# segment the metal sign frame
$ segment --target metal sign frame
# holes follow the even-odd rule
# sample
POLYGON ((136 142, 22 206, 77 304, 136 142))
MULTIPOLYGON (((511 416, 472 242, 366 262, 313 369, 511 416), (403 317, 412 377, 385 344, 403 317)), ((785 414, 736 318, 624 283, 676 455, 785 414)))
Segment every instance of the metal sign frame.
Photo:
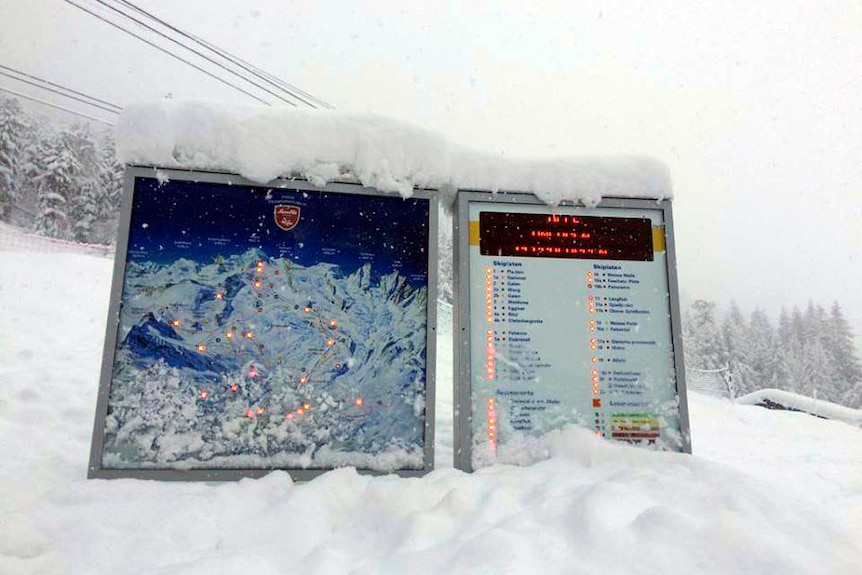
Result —
MULTIPOLYGON (((363 187, 357 183, 349 182, 341 182, 331 183, 323 188, 317 187, 304 180, 288 179, 279 179, 264 185, 252 182, 233 174, 215 172, 193 171, 136 166, 127 167, 125 175, 124 192, 121 210, 121 216, 114 269, 113 280, 105 341, 100 385, 96 410, 91 447, 88 477, 93 478, 114 478, 129 477, 160 480, 232 480, 244 477, 257 477, 262 476, 274 470, 286 470, 295 480, 307 480, 336 467, 347 466, 355 466, 360 473, 376 474, 393 473, 403 476, 420 476, 432 470, 434 463, 434 455, 435 385, 437 314, 437 286, 438 222, 438 198, 436 192, 432 190, 415 190, 411 198, 404 200, 400 197, 382 193, 377 190, 363 187), (221 459, 226 464, 210 466, 194 458, 190 461, 178 461, 174 464, 168 463, 147 461, 138 466, 118 466, 114 464, 106 464, 105 452, 108 442, 108 438, 106 434, 106 427, 111 410, 118 408, 118 404, 113 406, 111 393, 115 378, 117 367, 117 359, 118 353, 129 353, 128 350, 121 350, 121 339, 124 335, 121 331, 121 322, 123 321, 124 305, 131 305, 131 296, 126 300, 127 292, 132 289, 125 284, 128 280, 130 271, 130 261, 134 258, 134 254, 130 253, 130 239, 132 235, 141 233, 139 227, 147 228, 150 224, 141 221, 136 216, 134 207, 136 195, 146 193, 146 186, 168 185, 181 185, 196 186, 203 188, 212 188, 213 192, 212 198, 215 205, 201 205, 200 210, 208 210, 219 211, 219 221, 224 222, 223 214, 229 213, 228 217, 240 220, 244 217, 241 208, 236 208, 227 203, 220 205, 218 190, 233 193, 232 198, 237 198, 236 193, 256 194, 256 198, 260 199, 262 193, 269 194, 282 198, 283 194, 293 194, 293 197, 303 197, 295 204, 302 204, 303 202, 312 207, 315 201, 324 203, 328 201, 335 202, 352 201, 352 205, 366 203, 372 207, 385 205, 392 207, 381 209, 385 213, 398 214, 400 209, 411 218, 424 218, 424 213, 427 208, 427 221, 420 222, 420 228, 424 227, 427 231, 427 242, 421 239, 417 233, 416 222, 402 223, 396 222, 387 229, 383 229, 378 227, 367 229, 360 227, 367 224, 349 221, 353 217, 342 217, 340 221, 330 222, 325 232, 334 234, 345 244, 355 241, 356 245, 386 246, 389 251, 383 258, 395 258, 386 261, 391 266, 386 269, 387 277, 394 277, 394 281, 402 282, 396 286, 400 291, 398 296, 405 307, 411 308, 412 318, 419 318, 413 322, 420 325, 423 312, 425 324, 425 336, 423 342, 420 334, 406 342, 403 338, 394 344, 399 353, 409 354, 413 350, 413 367, 418 375, 409 385, 409 390, 416 394, 415 405, 410 406, 409 413, 415 414, 417 422, 421 420, 420 429, 413 425, 410 437, 422 437, 411 447, 409 463, 402 466, 383 466, 371 465, 367 467, 352 464, 349 457, 345 458, 345 463, 322 467, 314 464, 310 467, 279 463, 261 466, 257 463, 248 464, 243 462, 243 458, 239 457, 235 462, 230 457, 221 459), (409 254, 404 253, 402 257, 405 261, 409 259, 411 263, 402 263, 398 256, 394 255, 394 246, 399 237, 409 237, 420 238, 414 241, 423 243, 417 251, 409 254), (392 266, 405 269, 418 269, 422 272, 411 276, 417 283, 417 287, 413 288, 408 279, 406 273, 402 276, 392 271, 392 266), (412 212, 407 212, 407 208, 399 206, 396 202, 403 202, 403 206, 411 205, 416 206, 412 212), (425 289, 425 302, 422 306, 421 293, 423 286, 425 289), (397 228, 402 236, 397 236, 396 232, 391 230, 397 228), (402 343, 409 348, 398 350, 402 343), (409 349, 411 343, 416 345, 414 349, 409 349), (424 358, 417 359, 420 355, 423 350, 424 358), (350 233, 363 237, 350 237, 350 233), (416 463, 418 455, 420 460, 418 466, 416 463), (369 244, 361 244, 365 240, 369 244), (137 226, 133 232, 132 226, 137 226), (360 230, 360 233, 356 234, 356 230, 360 230), (424 350, 420 346, 424 343, 424 350), (424 363, 424 374, 421 373, 423 368, 424 363), (386 240, 378 240, 382 237, 386 240), (412 295, 413 299, 407 299, 412 295), (385 241, 390 243, 379 243, 385 241), (426 282, 422 284, 423 278, 426 282), (386 211, 390 208, 391 212, 386 211)), ((372 397, 368 397, 365 404, 362 396, 355 397, 334 397, 335 392, 321 395, 327 400, 326 405, 314 406, 299 404, 295 411, 287 411, 283 408, 284 413, 273 411, 271 422, 277 425, 283 425, 287 423, 277 418, 292 419, 301 415, 310 415, 312 410, 320 408, 319 414, 323 414, 323 408, 335 409, 335 405, 351 409, 360 413, 356 418, 360 418, 364 414, 370 414, 369 421, 373 418, 374 422, 378 422, 382 419, 385 423, 368 423, 367 428, 378 429, 375 425, 379 426, 377 433, 384 434, 391 431, 397 426, 390 419, 399 417, 395 415, 386 415, 382 412, 397 402, 391 402, 387 403, 386 400, 396 396, 392 395, 379 396, 377 400, 372 403, 372 397), (385 417, 390 417, 389 421, 385 417)), ((149 323, 145 328, 150 330, 153 340, 165 341, 174 346, 174 351, 158 351, 168 357, 168 362, 181 362, 177 357, 189 359, 195 350, 195 345, 190 336, 187 342, 177 343, 183 339, 178 333, 189 323, 194 323, 199 331, 201 322, 199 317, 195 320, 185 318, 173 320, 176 325, 155 317, 148 319, 149 323)), ((215 341, 219 341, 218 346, 226 346, 229 338, 232 343, 244 345, 252 341, 256 342, 265 340, 260 333, 254 333, 250 330, 244 331, 246 327, 240 326, 238 330, 236 325, 231 326, 219 323, 224 318, 219 318, 215 321, 208 318, 202 321, 208 326, 214 326, 218 323, 218 338, 209 341, 196 344, 198 351, 216 351, 206 349, 207 344, 212 348, 216 347, 215 341), (248 341, 243 340, 244 336, 248 341)), ((328 339, 323 343, 319 344, 321 349, 321 358, 326 353, 328 358, 334 358, 343 340, 336 340, 337 336, 347 338, 348 322, 353 321, 350 316, 349 306, 354 304, 345 301, 342 301, 342 308, 348 309, 340 315, 346 320, 324 319, 317 322, 322 324, 314 327, 323 333, 332 332, 333 336, 328 339), (325 346, 332 346, 331 350, 325 346)), ((240 383, 232 384, 228 381, 227 383, 222 383, 220 388, 213 391, 202 389, 196 392, 194 388, 185 389, 184 393, 189 396, 189 408, 199 414, 212 407, 206 402, 217 400, 216 395, 220 396, 219 401, 225 402, 230 400, 233 392, 238 398, 244 391, 240 383)), ((204 303, 210 306, 207 310, 220 310, 221 315, 229 315, 225 310, 228 303, 228 296, 234 296, 239 297, 240 293, 252 293, 252 297, 262 297, 253 295, 255 288, 260 288, 265 277, 263 270, 264 263, 263 256, 257 264, 257 270, 252 267, 246 275, 237 274, 252 284, 233 288, 233 293, 222 294, 221 291, 208 294, 213 296, 213 301, 204 303)), ((265 228, 272 228, 276 226, 287 233, 296 226, 299 219, 305 217, 305 207, 288 205, 286 206, 276 206, 271 216, 275 221, 275 226, 270 222, 266 224, 265 228)), ((343 362, 335 363, 331 366, 327 365, 333 380, 327 383, 332 384, 336 377, 342 377, 340 381, 344 381, 344 372, 352 370, 358 365, 362 368, 366 367, 362 359, 355 359, 351 356, 343 362), (336 373, 336 369, 340 371, 336 373)), ((362 281, 371 283, 371 287, 365 291, 377 289, 374 282, 381 279, 372 275, 376 271, 369 264, 353 273, 362 281), (371 271, 363 276, 360 272, 367 267, 371 271)), ((302 313, 310 308, 311 304, 308 304, 304 310, 299 305, 282 306, 282 309, 289 309, 297 318, 288 319, 284 321, 303 322, 302 313)), ((272 263, 275 268, 277 260, 289 272, 283 272, 281 279, 285 279, 291 269, 299 269, 299 266, 292 268, 286 258, 293 257, 282 253, 280 258, 266 264, 272 263)), ((359 347, 369 352, 369 357, 378 351, 367 340, 360 343, 352 342, 359 347)), ((195 245, 201 246, 201 243, 194 244, 201 238, 189 238, 193 240, 188 246, 182 246, 191 254, 195 253, 195 245)), ((282 367, 276 359, 268 362, 273 373, 282 367)), ((297 390, 303 384, 310 380, 303 374, 295 385, 297 390), (307 381, 302 381, 303 377, 307 381)), ((374 215, 364 214, 356 212, 356 219, 368 218, 370 222, 374 219, 374 215)), ((248 373, 244 373, 239 377, 252 378, 261 375, 253 371, 248 373)), ((210 287, 202 288, 198 287, 196 305, 201 298, 200 294, 206 291, 210 287)), ((177 221, 173 222, 178 226, 183 227, 182 214, 176 214, 177 221)), ((376 261, 374 253, 362 254, 364 259, 376 261)), ((354 426, 360 435, 365 433, 363 424, 354 426)), ((398 415, 403 415, 402 411, 406 412, 404 407, 399 404, 396 407, 398 415)), ((202 249, 212 251, 212 247, 204 240, 202 249)), ((252 418, 258 416, 250 408, 246 415, 252 418)), ((399 445, 403 442, 400 437, 395 439, 391 445, 399 445)), ((286 329, 297 329, 295 323, 291 326, 284 325, 279 327, 286 329)), ((251 345, 234 349, 255 350, 251 345)), ((127 336, 131 333, 128 325, 123 325, 127 336)), ((287 337, 279 339, 273 336, 273 341, 287 341, 287 337)), ((293 352, 288 350, 281 352, 285 355, 278 357, 282 358, 293 352)), ((310 315, 303 326, 311 326, 310 315)), ((159 369, 168 369, 160 367, 166 362, 162 357, 159 369)), ((286 286, 280 285, 273 288, 284 290, 286 286)), ((357 378, 361 377, 350 372, 349 377, 357 378)), ((229 252, 232 244, 225 243, 226 248, 229 252)), ((376 360, 379 365, 383 365, 379 355, 376 360)), ((384 301, 388 304, 395 300, 390 298, 384 301)), ((245 242, 241 249, 246 249, 249 244, 245 242)), ((346 275, 353 270, 341 270, 346 275)), ((340 280, 326 280, 337 284, 340 280)), ((190 371, 182 373, 196 373, 192 367, 190 371)), ((263 413, 263 406, 255 408, 263 413)), ((271 197, 267 195, 266 200, 272 203, 271 197)), ((351 254, 354 259, 348 261, 355 263, 355 254, 351 254)), ((256 310, 261 313, 265 313, 261 307, 256 310)), ((346 421, 346 415, 337 421, 346 421)), ((240 248, 235 248, 235 254, 240 252, 240 248)), ((208 269, 214 269, 213 264, 209 264, 208 269)), ((231 300, 230 305, 240 305, 231 300)), ((358 385, 365 383, 366 379, 362 379, 358 385)), ((390 453, 385 453, 381 457, 393 455, 390 453)), ((396 462, 403 462, 404 458, 398 460, 396 455, 396 462)), ((262 342, 257 350, 263 350, 262 342)), ((324 254, 333 253, 330 247, 330 252, 323 251, 324 254)), ((389 324, 395 326, 397 322, 393 321, 389 324)), ((272 324, 267 324, 268 328, 273 329, 272 324)), ((252 240, 246 238, 242 241, 248 242, 252 240)), ((359 441, 354 439, 348 439, 344 441, 359 441)), ((217 258, 216 263, 223 265, 219 260, 217 258)), ((256 423, 264 424, 262 419, 256 423)), ((303 422, 313 421, 306 418, 303 422)), ((277 297, 277 293, 273 292, 273 297, 277 297)), ((250 370, 256 370, 253 364, 250 370)), ((290 422, 299 426, 299 422, 290 422)), ((236 352, 238 357, 243 352, 236 352)), ((261 370, 264 364, 259 363, 261 370)), ((123 409, 130 407, 124 404, 123 409)), ((340 272, 336 271, 336 279, 340 272)), ((293 428, 289 429, 293 432, 297 431, 293 428)), ((408 386, 405 382, 401 387, 408 386)), ((283 316, 288 312, 282 311, 283 316)), ((371 454, 372 459, 377 455, 371 454)), ((279 274, 278 270, 272 273, 279 274)), ((212 270, 206 273, 213 274, 212 270)), ((320 263, 326 264, 322 259, 320 263)), ((378 382, 378 387, 383 387, 378 382)), ((248 369, 247 365, 242 369, 248 369)), ((397 413, 393 409, 392 414, 397 413)), ((266 417, 270 417, 268 411, 266 417)), ((250 382, 248 388, 252 387, 250 382)), ((393 338, 398 337, 397 333, 393 338)), ((211 375, 210 371, 205 372, 211 375)), ((300 243, 300 248, 304 247, 300 243)), ((327 248, 317 248, 325 250, 327 248)), ((217 257, 221 259, 221 254, 217 257)), ((143 277, 140 273, 138 277, 143 277)), ((367 381, 372 381, 368 377, 367 381)))
MULTIPOLYGON (((519 207, 529 206, 534 213, 537 206, 546 208, 538 211, 548 214, 565 213, 570 207, 581 214, 589 214, 590 209, 583 206, 566 205, 555 208, 547 205, 532 194, 512 192, 493 193, 467 190, 458 192, 455 209, 453 235, 454 247, 454 292, 455 296, 454 327, 454 388, 455 422, 454 441, 455 467, 468 472, 474 469, 473 449, 474 443, 474 402, 472 381, 483 374, 474 374, 472 364, 473 347, 470 271, 470 253, 471 233, 478 238, 478 228, 470 230, 470 205, 475 202, 495 204, 501 206, 512 206, 513 211, 518 211, 519 207)), ((667 200, 616 198, 605 198, 595 208, 650 210, 660 210, 662 214, 666 253, 667 301, 670 317, 670 337, 673 350, 673 365, 681 440, 679 451, 691 453, 690 432, 686 392, 681 323, 671 202, 667 200)))

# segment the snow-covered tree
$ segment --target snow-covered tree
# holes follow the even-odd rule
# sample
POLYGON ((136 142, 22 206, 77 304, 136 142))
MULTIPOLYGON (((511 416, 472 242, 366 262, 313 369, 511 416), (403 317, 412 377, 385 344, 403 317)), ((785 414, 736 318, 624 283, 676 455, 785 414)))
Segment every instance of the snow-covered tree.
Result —
POLYGON ((26 125, 24 121, 22 111, 17 99, 0 97, 0 220, 8 220, 10 216, 12 207, 18 196, 17 190, 19 185, 22 150, 23 146, 22 141, 26 125))
POLYGON ((835 384, 835 392, 840 398, 840 402, 852 407, 862 407, 862 366, 856 354, 853 338, 853 334, 838 302, 834 301, 830 310, 828 324, 824 339, 826 349, 828 350, 835 365, 837 376, 835 384))
POLYGON ((50 137, 54 132, 52 127, 44 118, 25 115, 24 120, 26 126, 20 140, 20 153, 16 167, 16 190, 15 211, 13 215, 18 215, 12 221, 18 225, 27 228, 32 228, 39 212, 39 184, 34 178, 37 173, 35 169, 44 140, 50 137))
POLYGON ((114 134, 110 131, 104 131, 98 141, 98 174, 100 192, 98 196, 98 209, 97 220, 93 230, 93 240, 97 243, 106 244, 115 242, 118 223, 122 190, 123 166, 117 161, 114 134))
POLYGON ((792 312, 788 312, 783 308, 779 320, 779 333, 777 353, 783 366, 784 372, 784 380, 780 388, 800 394, 805 386, 805 373, 806 369, 803 345, 806 331, 803 324, 803 317, 798 307, 794 307, 792 312))
POLYGON ((758 389, 780 387, 785 378, 782 364, 779 358, 777 336, 766 314, 760 310, 754 310, 750 317, 748 333, 749 351, 749 366, 752 372, 747 391, 754 391, 758 389))
POLYGON ((716 303, 703 300, 695 300, 692 305, 683 323, 683 333, 685 340, 685 359, 688 367, 696 369, 718 369, 725 368, 727 356, 723 338, 716 319, 716 303))
POLYGON ((99 198, 101 194, 100 185, 100 168, 98 160, 96 144, 87 126, 83 124, 76 124, 68 133, 69 143, 77 161, 77 167, 73 175, 74 183, 73 196, 69 211, 72 221, 73 239, 78 242, 92 242, 93 228, 99 216, 100 209, 99 198))
POLYGON ((734 393, 743 394, 757 389, 756 376, 752 369, 751 344, 749 333, 749 327, 738 305, 733 301, 729 312, 722 323, 722 333, 724 341, 724 348, 727 358, 726 362, 732 374, 734 389, 734 393))
POLYGON ((78 160, 73 148, 73 140, 69 132, 63 131, 42 141, 39 152, 30 167, 32 177, 37 186, 40 210, 35 225, 35 231, 45 236, 71 240, 72 230, 68 213, 70 201, 76 194, 76 175, 80 167, 78 160))

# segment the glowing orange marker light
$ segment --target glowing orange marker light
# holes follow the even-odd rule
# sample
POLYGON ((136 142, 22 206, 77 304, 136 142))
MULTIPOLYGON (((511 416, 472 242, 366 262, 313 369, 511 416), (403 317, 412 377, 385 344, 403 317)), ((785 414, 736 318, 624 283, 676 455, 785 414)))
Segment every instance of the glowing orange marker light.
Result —
POLYGON ((252 331, 248 331, 244 334, 247 340, 248 339, 253 339, 254 337, 254 332, 252 331))
POLYGON ((360 397, 359 397, 355 399, 354 403, 357 407, 361 407, 363 404, 363 399, 360 397))
POLYGON ((223 300, 224 296, 224 294, 220 292, 218 292, 217 294, 216 292, 215 298, 218 300, 223 300))
POLYGON ((232 331, 227 331, 225 335, 228 339, 232 339, 234 335, 234 332, 232 331))
POLYGON ((202 343, 201 343, 196 346, 197 351, 202 353, 206 351, 208 349, 207 348, 206 344, 202 343))
POLYGON ((304 308, 304 312, 307 314, 312 312, 312 310, 311 306, 305 306, 304 308))
POLYGON ((305 411, 303 408, 298 408, 296 411, 297 414, 300 415, 304 415, 305 411))
POLYGON ((210 396, 209 395, 208 391, 204 390, 200 390, 198 393, 198 397, 201 399, 206 399, 210 396))
POLYGON ((260 289, 262 286, 262 282, 260 279, 256 279, 254 282, 254 287, 260 289))
POLYGON ((333 338, 328 338, 326 341, 326 345, 329 346, 333 346, 335 343, 335 339, 333 338))
POLYGON ((497 447, 496 442, 496 404, 494 398, 487 398, 487 416, 488 424, 487 433, 491 449, 496 452, 497 447))
POLYGON ((333 319, 331 319, 329 323, 329 327, 332 329, 337 329, 338 325, 337 320, 333 319))
POLYGON ((260 415, 264 414, 265 410, 265 408, 261 406, 262 407, 258 407, 256 411, 257 414, 260 415))
POLYGON ((178 327, 181 325, 181 321, 178 319, 175 319, 169 323, 174 327, 178 327))
POLYGON ((299 379, 299 383, 302 385, 306 384, 308 381, 308 380, 307 376, 301 376, 299 379))

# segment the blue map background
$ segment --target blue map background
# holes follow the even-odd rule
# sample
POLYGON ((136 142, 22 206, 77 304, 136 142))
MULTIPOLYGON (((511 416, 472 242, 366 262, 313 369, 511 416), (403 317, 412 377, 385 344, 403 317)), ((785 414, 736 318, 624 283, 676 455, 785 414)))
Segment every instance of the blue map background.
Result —
POLYGON ((252 246, 274 256, 280 254, 305 267, 323 261, 337 265, 347 274, 371 261, 374 274, 383 275, 398 269, 416 287, 427 282, 428 201, 422 199, 310 190, 221 184, 180 180, 161 181, 155 178, 136 178, 129 241, 129 260, 169 263, 179 258, 209 261, 220 255, 241 254, 252 246), (280 204, 301 206, 300 221, 294 229, 286 232, 275 224, 274 207, 280 204))
POLYGON ((420 469, 424 465, 426 402, 429 200, 357 194, 138 178, 135 186, 112 377, 107 410, 102 461, 105 468, 197 469, 328 468, 347 465, 376 470, 420 469), (299 224, 285 232, 274 223, 274 205, 301 206, 299 224))

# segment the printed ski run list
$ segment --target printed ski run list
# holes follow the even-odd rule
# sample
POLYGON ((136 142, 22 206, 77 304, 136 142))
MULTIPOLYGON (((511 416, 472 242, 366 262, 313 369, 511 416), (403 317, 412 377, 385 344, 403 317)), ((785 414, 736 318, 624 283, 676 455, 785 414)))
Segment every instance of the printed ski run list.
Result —
POLYGON ((470 204, 470 251, 472 338, 473 434, 474 454, 495 453, 500 444, 516 434, 538 435, 574 423, 591 429, 597 436, 676 450, 669 437, 678 438, 679 430, 662 211, 658 210, 614 209, 577 209, 549 214, 547 207, 500 205, 492 203, 470 204))

